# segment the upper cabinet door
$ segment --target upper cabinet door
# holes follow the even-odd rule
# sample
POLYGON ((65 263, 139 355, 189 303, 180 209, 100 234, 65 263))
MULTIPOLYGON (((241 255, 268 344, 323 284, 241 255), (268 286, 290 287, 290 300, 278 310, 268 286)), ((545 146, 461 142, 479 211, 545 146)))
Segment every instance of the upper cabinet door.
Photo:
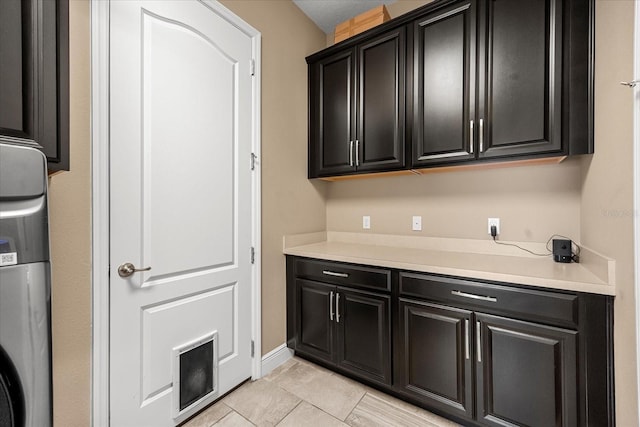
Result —
POLYGON ((405 166, 405 140, 404 133, 405 103, 405 27, 400 27, 357 46, 357 129, 355 153, 356 157, 356 166, 359 171, 397 169, 405 166))
POLYGON ((419 167, 437 163, 447 163, 475 159, 474 150, 475 80, 476 37, 476 0, 456 3, 452 6, 427 15, 413 23, 414 87, 412 159, 412 166, 419 167))
POLYGON ((481 0, 479 26, 479 60, 478 73, 479 105, 477 129, 480 158, 499 157, 556 152, 561 152, 561 118, 562 38, 562 0, 481 0))
POLYGON ((0 71, 0 138, 17 142, 36 144, 37 134, 37 107, 38 103, 37 94, 37 32, 33 31, 37 28, 37 6, 35 2, 16 0, 1 0, 0 5, 0 71))
POLYGON ((355 133, 352 127, 354 112, 353 94, 354 50, 349 49, 319 61, 310 67, 310 110, 309 177, 323 176, 339 174, 355 170, 354 141, 355 133))
POLYGON ((69 44, 68 27, 69 11, 68 0, 38 0, 41 10, 41 18, 40 25, 42 29, 40 46, 42 47, 41 58, 42 64, 40 68, 39 84, 40 122, 39 143, 48 160, 48 166, 50 170, 69 170, 69 44))
POLYGON ((68 61, 68 0, 0 0, 0 140, 34 146, 41 149, 47 157, 49 170, 69 170, 69 104, 68 61))

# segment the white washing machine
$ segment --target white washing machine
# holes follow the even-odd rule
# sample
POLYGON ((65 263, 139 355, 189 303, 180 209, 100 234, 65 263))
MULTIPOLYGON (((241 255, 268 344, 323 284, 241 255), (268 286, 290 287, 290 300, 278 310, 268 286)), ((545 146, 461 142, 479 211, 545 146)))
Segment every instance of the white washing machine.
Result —
POLYGON ((46 159, 40 151, 32 148, 0 143, 0 427, 48 427, 52 425, 50 311, 50 279, 46 159))

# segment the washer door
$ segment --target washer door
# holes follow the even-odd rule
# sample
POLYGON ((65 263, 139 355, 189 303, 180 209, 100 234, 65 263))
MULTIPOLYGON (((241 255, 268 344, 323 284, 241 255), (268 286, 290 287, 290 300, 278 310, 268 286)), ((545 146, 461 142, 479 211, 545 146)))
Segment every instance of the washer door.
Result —
POLYGON ((10 362, 0 347, 0 427, 16 427, 24 425, 24 399, 22 391, 17 380, 17 375, 10 362))

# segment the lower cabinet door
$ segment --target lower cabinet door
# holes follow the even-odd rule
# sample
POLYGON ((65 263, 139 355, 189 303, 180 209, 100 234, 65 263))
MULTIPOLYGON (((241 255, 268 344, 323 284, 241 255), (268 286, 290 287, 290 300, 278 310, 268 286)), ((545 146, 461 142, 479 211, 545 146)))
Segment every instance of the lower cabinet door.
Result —
POLYGON ((295 350, 319 358, 329 361, 333 361, 334 347, 334 329, 332 315, 334 309, 333 300, 335 292, 335 286, 328 285, 312 281, 296 279, 296 294, 297 302, 296 307, 297 337, 295 350))
POLYGON ((337 365, 361 377, 387 385, 391 385, 391 335, 390 312, 390 296, 386 295, 350 290, 338 286, 336 298, 336 324, 338 331, 337 365))
POLYGON ((564 427, 578 425, 577 414, 576 345, 577 332, 573 331, 484 314, 476 314, 476 343, 479 347, 477 355, 477 418, 483 424, 495 426, 564 427))
POLYGON ((472 361, 473 353, 471 311, 443 306, 436 304, 415 301, 401 298, 399 302, 399 335, 398 339, 399 347, 396 362, 396 382, 398 391, 452 414, 467 418, 473 417, 473 392, 472 361))

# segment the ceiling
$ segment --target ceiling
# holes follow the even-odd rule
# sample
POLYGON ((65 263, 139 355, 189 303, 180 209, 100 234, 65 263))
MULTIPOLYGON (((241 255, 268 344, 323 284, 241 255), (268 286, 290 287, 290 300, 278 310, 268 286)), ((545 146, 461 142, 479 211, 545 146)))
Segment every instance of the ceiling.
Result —
POLYGON ((313 22, 327 34, 334 32, 336 25, 366 11, 383 4, 387 5, 395 2, 398 0, 292 0, 313 22))

